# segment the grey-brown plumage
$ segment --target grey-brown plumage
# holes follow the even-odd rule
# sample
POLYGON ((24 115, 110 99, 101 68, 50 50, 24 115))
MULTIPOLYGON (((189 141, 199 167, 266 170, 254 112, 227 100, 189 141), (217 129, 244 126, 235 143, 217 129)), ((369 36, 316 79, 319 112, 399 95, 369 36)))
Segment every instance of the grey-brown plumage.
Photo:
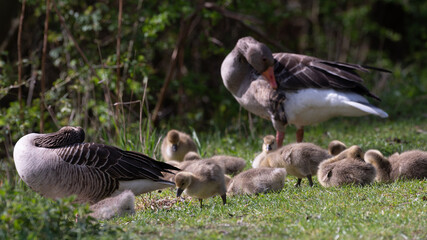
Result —
POLYGON ((363 152, 360 147, 356 146, 352 146, 339 154, 338 155, 324 161, 319 165, 318 175, 318 179, 322 186, 327 187, 334 187, 353 184, 356 185, 364 185, 369 184, 373 182, 376 175, 376 171, 374 167, 370 164, 365 162, 363 158, 363 152))
POLYGON ((313 186, 312 176, 316 175, 318 168, 319 164, 326 159, 331 157, 327 151, 314 144, 310 143, 292 143, 284 146, 266 155, 265 160, 261 162, 260 167, 285 168, 288 175, 294 176, 298 178, 296 186, 300 186, 302 178, 307 177, 310 186, 313 186))
POLYGON ((283 168, 253 168, 240 173, 231 179, 231 181, 228 186, 227 193, 232 195, 235 194, 257 194, 264 193, 281 191, 283 188, 286 176, 286 170, 283 168))
POLYGON ((225 174, 229 174, 234 175, 240 172, 244 169, 246 165, 246 161, 244 159, 237 157, 225 155, 216 155, 208 159, 216 163, 224 169, 225 174))
POLYGON ((131 215, 135 213, 134 203, 135 201, 135 195, 129 190, 125 190, 125 191, 116 196, 110 197, 102 200, 90 206, 90 210, 93 212, 89 215, 95 218, 105 220, 124 215, 129 214, 131 215))
POLYGON ((422 179, 427 178, 427 152, 422 151, 418 150, 407 151, 400 154, 396 153, 389 157, 388 159, 381 154, 378 150, 370 150, 365 153, 365 161, 369 162, 376 168, 377 172, 376 180, 379 182, 389 182, 394 181, 398 179, 422 179))
POLYGON ((203 160, 194 161, 182 171, 176 174, 175 179, 175 183, 177 188, 177 196, 179 197, 183 192, 192 197, 199 199, 201 208, 203 199, 209 198, 218 195, 222 198, 224 205, 226 202, 226 186, 223 168, 216 163, 208 159, 203 160))
POLYGON ((161 153, 164 160, 165 161, 175 160, 180 162, 183 161, 185 154, 191 151, 197 152, 197 147, 195 143, 191 137, 187 134, 173 129, 168 132, 166 137, 163 139, 161 147, 161 153))
POLYGON ((338 140, 334 140, 330 142, 328 146, 328 153, 333 156, 335 156, 337 155, 346 149, 348 147, 345 144, 338 140))
POLYGON ((277 144, 281 147, 286 124, 293 124, 298 128, 297 135, 297 142, 303 141, 303 127, 324 121, 336 116, 359 116, 373 114, 382 117, 389 116, 384 111, 370 104, 364 96, 380 99, 372 93, 363 85, 363 81, 357 72, 367 72, 371 69, 383 71, 387 70, 359 65, 329 61, 303 55, 287 53, 274 53, 264 44, 251 37, 245 37, 238 40, 234 48, 224 60, 221 66, 221 75, 225 86, 235 98, 243 108, 263 118, 271 120, 273 125, 277 132, 277 144))
POLYGON ((202 159, 200 155, 196 152, 192 151, 188 152, 187 152, 184 157, 183 160, 184 161, 191 161, 198 160, 202 159))
POLYGON ((127 189, 133 190, 134 194, 139 194, 167 187, 173 186, 173 182, 161 180, 162 172, 179 169, 165 163, 157 161, 141 153, 129 151, 125 151, 115 147, 96 143, 84 143, 84 130, 79 127, 63 127, 58 132, 47 134, 29 134, 22 137, 16 144, 14 150, 14 161, 19 175, 28 186, 43 196, 51 198, 61 198, 76 194, 76 202, 82 202, 95 203, 105 198, 119 193, 127 189))

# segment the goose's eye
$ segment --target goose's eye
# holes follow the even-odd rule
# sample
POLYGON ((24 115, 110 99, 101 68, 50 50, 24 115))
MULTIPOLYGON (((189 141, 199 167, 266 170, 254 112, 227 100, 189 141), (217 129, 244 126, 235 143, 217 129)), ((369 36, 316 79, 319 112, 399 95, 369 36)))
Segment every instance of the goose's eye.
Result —
POLYGON ((266 58, 262 58, 262 61, 265 62, 266 62, 267 59, 266 58))

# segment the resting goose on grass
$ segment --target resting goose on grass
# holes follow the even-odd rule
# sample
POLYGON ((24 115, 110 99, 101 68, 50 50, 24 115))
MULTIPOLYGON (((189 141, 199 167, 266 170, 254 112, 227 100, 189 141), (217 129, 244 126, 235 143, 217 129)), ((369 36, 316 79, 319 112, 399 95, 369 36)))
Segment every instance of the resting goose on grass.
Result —
POLYGON ((81 127, 62 127, 58 132, 47 134, 40 134, 32 133, 24 136, 16 143, 13 154, 15 165, 21 179, 31 188, 38 193, 49 198, 59 198, 76 195, 76 202, 86 202, 92 204, 108 197, 117 195, 126 190, 130 190, 137 195, 155 190, 174 186, 173 182, 162 180, 162 172, 179 169, 168 164, 157 161, 141 153, 130 151, 125 151, 115 147, 96 143, 84 143, 85 133, 81 127))
POLYGON ((242 107, 258 116, 271 120, 276 131, 277 146, 282 146, 286 124, 294 124, 297 128, 297 142, 301 142, 303 138, 303 127, 324 121, 336 116, 361 116, 371 114, 384 118, 388 116, 386 112, 370 104, 364 96, 380 99, 369 91, 363 84, 362 78, 358 75, 356 71, 367 72, 371 69, 382 71, 386 70, 354 64, 342 63, 324 60, 309 56, 286 53, 272 53, 267 46, 251 37, 245 37, 238 40, 237 44, 224 60, 221 67, 221 75, 225 86, 239 103, 242 107))

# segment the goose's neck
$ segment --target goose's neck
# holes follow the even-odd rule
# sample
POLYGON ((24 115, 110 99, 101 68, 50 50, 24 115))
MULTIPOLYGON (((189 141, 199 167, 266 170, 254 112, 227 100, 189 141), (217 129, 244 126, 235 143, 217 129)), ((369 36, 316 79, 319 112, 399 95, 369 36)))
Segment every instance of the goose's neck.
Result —
POLYGON ((221 68, 221 74, 224 84, 229 91, 234 95, 238 95, 239 91, 243 88, 247 87, 250 83, 250 79, 248 76, 250 73, 250 66, 243 54, 243 51, 237 45, 227 56, 223 62, 221 68))
POLYGON ((36 147, 51 148, 63 147, 77 143, 82 143, 84 140, 84 131, 80 128, 72 128, 74 129, 68 128, 70 129, 61 129, 60 131, 52 133, 46 134, 41 134, 38 136, 34 138, 34 144, 36 147))

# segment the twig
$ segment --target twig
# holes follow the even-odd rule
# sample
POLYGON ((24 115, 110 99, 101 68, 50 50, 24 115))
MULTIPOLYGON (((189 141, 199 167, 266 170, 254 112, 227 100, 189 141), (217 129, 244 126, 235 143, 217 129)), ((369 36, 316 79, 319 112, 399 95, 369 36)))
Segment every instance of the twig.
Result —
POLYGON ((45 91, 46 71, 46 58, 47 46, 48 26, 49 19, 50 5, 50 0, 46 0, 46 14, 44 26, 44 36, 43 40, 42 59, 41 66, 42 68, 41 79, 40 108, 40 132, 43 133, 44 131, 44 113, 45 103, 44 97, 45 91))
POLYGON ((0 52, 4 51, 8 45, 11 39, 13 39, 15 32, 18 28, 19 24, 19 20, 18 18, 14 18, 11 22, 11 27, 10 25, 9 30, 7 34, 4 38, 4 39, 0 45, 0 52))
POLYGON ((152 120, 154 123, 157 119, 159 110, 161 106, 168 86, 176 69, 177 57, 179 55, 179 51, 182 51, 183 46, 187 37, 191 31, 197 23, 193 23, 200 18, 196 18, 198 10, 196 11, 188 17, 188 24, 184 25, 185 20, 186 19, 182 20, 179 37, 172 54, 170 61, 168 72, 165 79, 164 83, 160 91, 156 105, 153 111, 152 120))
MULTIPOLYGON (((128 58, 131 59, 133 46, 134 44, 138 28, 138 24, 139 22, 138 20, 134 22, 132 29, 132 36, 129 42, 127 53, 128 58)), ((127 79, 128 70, 129 66, 129 62, 124 64, 123 79, 127 79)), ((142 6, 143 0, 139 0, 138 3, 136 10, 136 15, 139 15, 139 12, 142 6)))
POLYGON ((119 0, 119 6, 118 21, 118 25, 116 41, 116 63, 117 69, 116 67, 117 82, 116 80, 117 95, 118 101, 121 101, 122 98, 121 93, 121 87, 120 64, 120 57, 121 33, 122 18, 123 4, 123 0, 119 0))
POLYGON ((18 32, 17 41, 18 62, 18 83, 19 87, 18 92, 18 99, 20 106, 20 121, 22 122, 24 117, 23 112, 22 92, 22 86, 21 88, 22 78, 22 57, 21 46, 22 28, 25 11, 26 0, 23 0, 22 3, 21 12, 20 16, 18 32))
POLYGON ((261 30, 255 27, 254 27, 250 24, 246 23, 246 21, 250 21, 254 23, 262 24, 262 21, 254 17, 245 15, 228 10, 212 2, 205 2, 203 6, 207 9, 213 10, 219 13, 225 17, 228 18, 235 20, 239 22, 245 27, 254 32, 260 36, 266 41, 273 45, 281 50, 286 49, 283 45, 277 42, 272 40, 269 36, 261 30))

